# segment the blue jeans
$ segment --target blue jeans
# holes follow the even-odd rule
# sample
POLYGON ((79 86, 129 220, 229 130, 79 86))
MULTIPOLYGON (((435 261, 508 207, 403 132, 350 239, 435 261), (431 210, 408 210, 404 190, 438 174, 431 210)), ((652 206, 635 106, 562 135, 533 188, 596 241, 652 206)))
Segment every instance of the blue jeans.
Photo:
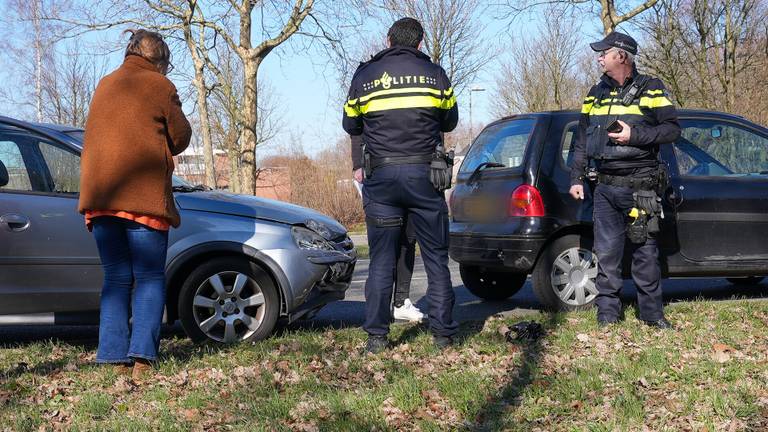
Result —
POLYGON ((98 217, 93 219, 93 229, 104 273, 104 281, 101 295, 99 341, 96 362, 101 363, 130 363, 136 358, 156 361, 159 344, 161 324, 165 301, 165 266, 168 237, 168 232, 153 229, 139 223, 115 217, 98 217), (133 320, 130 326, 131 311, 133 320))

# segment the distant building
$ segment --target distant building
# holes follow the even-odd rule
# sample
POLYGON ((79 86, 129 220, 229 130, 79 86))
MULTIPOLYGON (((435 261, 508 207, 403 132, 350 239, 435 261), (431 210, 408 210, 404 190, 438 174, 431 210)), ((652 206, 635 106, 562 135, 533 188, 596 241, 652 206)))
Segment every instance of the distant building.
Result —
MULTIPOLYGON (((256 196, 284 201, 288 201, 291 196, 291 185, 289 169, 285 167, 273 166, 258 168, 255 192, 256 196)), ((204 156, 201 147, 191 147, 179 155, 174 157, 175 169, 174 174, 195 185, 205 183, 205 171, 204 156)), ((226 152, 217 148, 214 152, 214 173, 216 180, 216 189, 229 190, 231 168, 226 152)))

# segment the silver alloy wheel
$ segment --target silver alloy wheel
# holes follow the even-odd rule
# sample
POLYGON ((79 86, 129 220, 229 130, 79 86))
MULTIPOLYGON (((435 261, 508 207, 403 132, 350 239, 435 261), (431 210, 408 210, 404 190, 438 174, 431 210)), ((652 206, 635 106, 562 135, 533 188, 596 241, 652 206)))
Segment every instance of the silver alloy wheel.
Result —
POLYGON ((196 323, 202 332, 208 337, 219 342, 230 343, 246 339, 254 333, 260 326, 264 318, 266 306, 264 296, 258 284, 248 276, 242 273, 234 271, 224 271, 213 275, 201 283, 195 293, 193 303, 193 315, 196 323))
POLYGON ((590 250, 574 247, 561 252, 554 261, 550 277, 552 289, 562 302, 572 306, 583 306, 593 301, 598 293, 595 283, 597 272, 597 258, 590 250))

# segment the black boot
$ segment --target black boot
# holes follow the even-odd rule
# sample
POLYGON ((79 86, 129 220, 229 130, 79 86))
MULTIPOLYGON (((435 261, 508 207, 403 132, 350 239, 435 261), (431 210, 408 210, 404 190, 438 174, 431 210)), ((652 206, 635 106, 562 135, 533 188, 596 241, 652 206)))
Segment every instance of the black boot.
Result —
POLYGON ((651 327, 653 327, 659 329, 669 330, 674 329, 674 328, 670 322, 665 318, 661 318, 661 319, 653 321, 650 321, 642 320, 643 323, 651 327))
POLYGON ((366 346, 366 352, 377 354, 382 352, 389 348, 389 343, 386 335, 369 335, 366 346))
POLYGON ((434 343, 439 349, 443 350, 453 345, 454 342, 452 338, 448 336, 443 336, 435 335, 433 338, 434 343))

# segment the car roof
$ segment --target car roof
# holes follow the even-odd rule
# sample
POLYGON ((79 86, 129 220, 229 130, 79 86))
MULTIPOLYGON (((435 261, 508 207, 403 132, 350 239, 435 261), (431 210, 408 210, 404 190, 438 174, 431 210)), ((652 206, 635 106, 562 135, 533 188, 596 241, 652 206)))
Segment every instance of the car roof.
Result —
POLYGON ((0 122, 17 127, 30 128, 38 130, 42 128, 57 132, 64 133, 83 130, 82 128, 68 125, 61 125, 50 123, 45 123, 26 121, 16 119, 4 116, 0 116, 0 122))
MULTIPOLYGON (((526 113, 522 113, 506 116, 489 123, 489 126, 496 123, 507 121, 522 117, 539 117, 565 115, 575 115, 579 114, 579 110, 549 110, 551 111, 546 111, 526 113)), ((684 117, 715 116, 715 117, 744 120, 746 118, 740 115, 739 115, 716 111, 699 109, 678 109, 677 111, 679 116, 684 117)))

